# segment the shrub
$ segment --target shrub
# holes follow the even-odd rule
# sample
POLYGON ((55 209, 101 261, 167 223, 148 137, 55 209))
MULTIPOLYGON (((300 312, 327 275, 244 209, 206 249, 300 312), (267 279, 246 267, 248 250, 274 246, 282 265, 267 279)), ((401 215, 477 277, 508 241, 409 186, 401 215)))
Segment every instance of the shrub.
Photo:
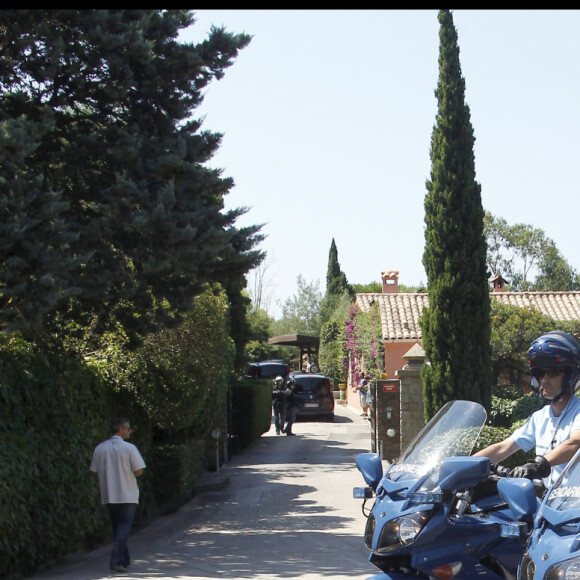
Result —
POLYGON ((272 414, 272 385, 270 380, 243 379, 235 383, 232 388, 232 443, 235 450, 239 450, 255 440, 270 429, 272 414))
MULTIPOLYGON (((474 452, 482 449, 494 443, 501 441, 510 435, 519 424, 515 424, 510 428, 495 427, 489 426, 484 426, 475 447, 474 452)), ((500 463, 507 467, 514 467, 525 463, 535 457, 535 449, 529 452, 519 451, 514 454, 505 460, 500 463)))
POLYGON ((533 412, 540 409, 547 404, 549 404, 549 401, 533 394, 522 396, 516 403, 512 412, 512 420, 515 422, 527 419, 533 412))
POLYGON ((109 520, 100 510, 98 486, 88 470, 93 449, 92 442, 106 435, 102 430, 107 414, 107 387, 96 373, 46 340, 27 341, 17 335, 0 335, 0 527, 0 578, 29 573, 45 561, 61 559, 69 552, 86 547, 87 543, 101 540, 109 535, 109 520))
POLYGON ((488 421, 491 426, 503 428, 509 428, 512 424, 512 414, 517 402, 513 400, 492 396, 492 401, 491 410, 488 421))
POLYGON ((534 394, 528 394, 515 399, 507 398, 503 398, 492 396, 492 407, 489 418, 489 423, 491 426, 508 428, 516 422, 529 417, 532 413, 546 405, 548 401, 534 394))

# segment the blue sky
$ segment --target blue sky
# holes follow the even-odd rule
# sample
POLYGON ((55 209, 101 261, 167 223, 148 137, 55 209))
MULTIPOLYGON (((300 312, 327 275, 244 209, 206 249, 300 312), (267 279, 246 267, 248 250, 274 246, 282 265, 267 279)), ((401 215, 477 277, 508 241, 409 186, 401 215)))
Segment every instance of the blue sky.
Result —
MULTIPOLYGON (((237 225, 264 224, 265 290, 270 315, 280 316, 279 304, 296 294, 298 274, 308 283, 319 282, 324 293, 329 248, 334 237, 340 264, 350 283, 379 282, 381 270, 398 269, 400 282, 409 286, 427 282, 423 266, 425 181, 430 177, 430 143, 437 105, 434 93, 438 76, 439 26, 435 10, 196 10, 197 23, 182 35, 185 41, 199 42, 206 38, 212 24, 254 36, 221 80, 211 83, 195 116, 204 118, 203 129, 224 134, 221 149, 208 165, 219 168, 236 183, 226 201, 227 207, 249 207, 237 225)), ((524 223, 544 230, 574 269, 580 270, 576 231, 579 212, 578 140, 580 135, 580 10, 455 10, 453 14, 459 40, 460 57, 474 132, 476 177, 482 188, 483 208, 511 224, 524 223)))

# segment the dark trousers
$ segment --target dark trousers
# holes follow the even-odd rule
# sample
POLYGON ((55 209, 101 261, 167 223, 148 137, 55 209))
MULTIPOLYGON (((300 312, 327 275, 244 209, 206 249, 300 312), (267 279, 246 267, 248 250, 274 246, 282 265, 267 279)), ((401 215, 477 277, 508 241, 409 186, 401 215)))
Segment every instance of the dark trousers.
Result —
POLYGON ((274 405, 273 409, 274 411, 274 420, 276 431, 277 433, 283 430, 286 417, 285 407, 282 405, 274 405))
POLYGON ((296 407, 290 407, 286 409, 286 425, 283 431, 287 433, 291 433, 293 424, 295 422, 297 411, 296 407))
POLYGON ((137 504, 131 503, 124 503, 122 504, 107 504, 111 520, 113 533, 113 545, 110 557, 110 566, 119 565, 127 567, 131 562, 127 546, 129 536, 137 508, 137 504))

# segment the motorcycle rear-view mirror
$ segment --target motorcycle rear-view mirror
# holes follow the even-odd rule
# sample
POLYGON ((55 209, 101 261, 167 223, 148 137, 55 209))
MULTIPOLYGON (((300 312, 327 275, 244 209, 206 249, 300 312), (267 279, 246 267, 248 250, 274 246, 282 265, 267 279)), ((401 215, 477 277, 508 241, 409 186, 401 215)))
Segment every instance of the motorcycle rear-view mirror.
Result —
POLYGON ((439 485, 442 490, 454 490, 472 487, 487 477, 490 472, 490 462, 488 458, 484 457, 462 456, 456 456, 452 457, 447 457, 440 466, 439 475, 439 485))
POLYGON ((532 515, 537 511, 538 503, 535 487, 532 481, 528 479, 518 478, 506 478, 498 481, 498 491, 500 495, 508 504, 511 510, 519 521, 532 515))
POLYGON ((374 489, 377 487, 383 476, 383 469, 381 459, 379 455, 375 453, 361 453, 356 456, 355 461, 357 467, 363 476, 366 483, 374 489))

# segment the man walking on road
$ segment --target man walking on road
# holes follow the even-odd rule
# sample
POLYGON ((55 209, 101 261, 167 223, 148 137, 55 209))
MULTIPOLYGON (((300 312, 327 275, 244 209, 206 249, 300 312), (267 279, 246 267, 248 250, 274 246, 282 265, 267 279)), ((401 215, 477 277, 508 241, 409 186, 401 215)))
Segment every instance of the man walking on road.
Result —
POLYGON ((95 448, 89 470, 98 477, 102 504, 107 506, 110 515, 113 531, 113 545, 110 557, 110 569, 119 572, 127 572, 130 560, 127 544, 139 499, 139 490, 136 479, 142 474, 145 467, 145 463, 136 446, 126 441, 130 436, 131 431, 129 420, 125 418, 116 418, 111 423, 111 438, 101 443, 95 448))

